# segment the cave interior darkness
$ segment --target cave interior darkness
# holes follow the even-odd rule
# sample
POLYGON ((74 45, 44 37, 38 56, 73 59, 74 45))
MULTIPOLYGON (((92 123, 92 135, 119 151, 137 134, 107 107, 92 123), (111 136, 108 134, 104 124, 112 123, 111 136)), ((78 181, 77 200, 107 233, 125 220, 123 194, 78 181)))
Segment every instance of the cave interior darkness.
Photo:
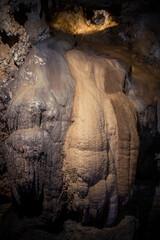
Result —
POLYGON ((0 3, 0 108, 1 112, 0 121, 0 238, 4 240, 51 239, 96 239, 99 235, 99 239, 160 240, 160 89, 159 69, 160 59, 160 3, 155 0, 130 1, 126 0, 93 0, 43 0, 37 1, 5 0, 0 3), (98 174, 81 159, 86 159, 92 164, 91 158, 95 159, 95 163, 98 174), (112 150, 118 153, 122 157, 112 156, 112 150), (82 134, 84 142, 79 141, 82 134), (74 158, 75 154, 77 158, 78 166, 74 158), (94 193, 96 200, 91 200, 94 193), (106 165, 102 158, 109 162, 106 165), (91 145, 97 137, 95 145, 91 145), (95 214, 95 207, 99 208, 95 214), (27 163, 23 165, 24 158, 27 163), (32 173, 31 164, 34 169, 32 173), (111 180, 107 180, 112 175, 111 180), (110 196, 108 201, 107 194, 110 196))

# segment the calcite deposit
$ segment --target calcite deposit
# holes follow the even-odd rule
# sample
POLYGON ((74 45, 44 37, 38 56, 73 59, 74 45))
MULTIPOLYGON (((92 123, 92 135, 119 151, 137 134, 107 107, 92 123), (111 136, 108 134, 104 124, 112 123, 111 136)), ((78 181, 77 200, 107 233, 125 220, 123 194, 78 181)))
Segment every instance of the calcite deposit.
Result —
POLYGON ((136 111, 134 106, 123 92, 123 87, 127 73, 116 59, 98 58, 78 50, 72 50, 74 41, 55 38, 43 42, 35 46, 20 70, 16 82, 17 90, 7 109, 7 116, 10 135, 6 142, 6 154, 7 168, 14 197, 19 204, 23 204, 23 195, 34 193, 36 201, 43 195, 43 214, 55 220, 62 210, 63 206, 67 205, 68 210, 77 212, 83 224, 108 225, 113 223, 117 215, 118 201, 125 204, 131 195, 135 175, 138 150, 138 141, 136 111))
POLYGON ((112 224, 117 214, 118 198, 124 204, 131 194, 133 182, 135 174, 137 156, 138 152, 138 137, 136 129, 136 120, 135 109, 123 92, 122 93, 126 72, 121 68, 116 60, 106 59, 105 58, 99 59, 75 50, 67 52, 67 57, 71 71, 76 80, 76 85, 73 112, 73 123, 67 132, 66 139, 64 146, 65 152, 64 169, 63 169, 66 180, 68 183, 68 192, 69 196, 72 200, 72 205, 75 209, 79 209, 84 217, 84 222, 91 221, 95 222, 104 220, 108 213, 108 218, 105 224, 112 224))
POLYGON ((103 9, 95 8, 97 1, 76 1, 83 6, 74 5, 72 1, 67 1, 69 6, 62 1, 46 1, 46 5, 41 1, 19 1, 13 0, 0 3, 2 7, 0 19, 1 24, 0 29, 0 108, 1 112, 0 127, 0 143, 2 147, 0 151, 0 195, 10 196, 10 189, 16 206, 16 210, 31 211, 33 216, 37 214, 35 205, 42 223, 61 223, 68 218, 73 218, 85 225, 100 227, 112 226, 116 221, 118 210, 131 199, 136 173, 149 175, 150 167, 146 170, 144 162, 149 154, 159 156, 158 142, 152 153, 151 149, 160 131, 160 84, 158 67, 160 58, 159 33, 159 28, 155 27, 154 21, 160 21, 157 13, 143 13, 144 2, 113 1, 99 1, 103 9), (119 6, 117 19, 109 12, 119 6))
POLYGON ((11 135, 6 142, 6 153, 7 166, 13 193, 16 200, 19 204, 22 203, 23 194, 28 194, 33 193, 37 201, 42 194, 44 199, 43 206, 46 211, 49 218, 55 217, 59 207, 59 203, 62 192, 63 183, 62 168, 63 155, 62 154, 62 148, 66 132, 71 122, 71 117, 73 101, 74 81, 71 75, 66 61, 64 55, 67 49, 71 49, 73 43, 51 39, 34 47, 23 66, 20 70, 18 79, 18 89, 14 97, 11 102, 7 112, 8 124, 11 135))

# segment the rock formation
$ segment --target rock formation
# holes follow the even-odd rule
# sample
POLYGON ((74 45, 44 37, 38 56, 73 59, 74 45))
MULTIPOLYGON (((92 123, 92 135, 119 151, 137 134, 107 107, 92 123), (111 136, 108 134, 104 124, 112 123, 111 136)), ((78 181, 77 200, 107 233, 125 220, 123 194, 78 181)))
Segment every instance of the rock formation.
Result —
POLYGON ((122 91, 127 73, 115 59, 99 58, 86 54, 79 50, 72 50, 74 41, 55 39, 49 39, 35 46, 20 70, 16 80, 17 90, 7 109, 7 116, 10 135, 6 142, 6 158, 8 171, 13 194, 18 204, 22 204, 26 195, 32 195, 37 201, 43 194, 43 213, 55 220, 62 210, 65 203, 70 211, 78 212, 84 224, 94 224, 109 225, 113 223, 117 214, 118 201, 125 204, 131 195, 135 175, 138 150, 138 137, 136 127, 136 113, 133 105, 122 91))
POLYGON ((15 20, 11 11, 11 7, 7 3, 7 1, 1 1, 0 6, 0 12, 1 10, 0 19, 0 194, 1 198, 11 199, 11 195, 10 188, 8 182, 8 174, 6 170, 6 165, 4 157, 3 145, 5 140, 8 136, 8 128, 5 113, 7 109, 7 105, 12 96, 12 92, 14 92, 12 85, 18 67, 22 65, 27 55, 30 44, 28 37, 24 28, 15 20))
POLYGON ((14 97, 10 103, 7 113, 8 119, 8 124, 11 135, 6 142, 7 162, 7 166, 14 197, 19 204, 22 202, 23 195, 33 194, 37 201, 43 193, 44 203, 44 207, 51 215, 57 211, 60 196, 62 189, 62 146, 67 128, 70 124, 73 100, 74 81, 69 71, 68 66, 64 57, 65 50, 72 48, 72 43, 51 39, 34 47, 20 71, 17 81, 18 85, 18 89, 14 97), (13 170, 13 163, 15 166, 13 170))
POLYGON ((71 203, 74 209, 79 209, 84 217, 84 222, 90 221, 96 222, 105 220, 107 214, 109 215, 106 224, 112 224, 117 214, 118 198, 124 204, 131 194, 134 176, 135 176, 136 163, 138 151, 138 138, 136 128, 136 117, 134 108, 122 91, 125 79, 125 71, 121 68, 116 60, 106 59, 105 58, 99 59, 93 56, 88 55, 76 50, 72 50, 67 53, 67 58, 72 74, 76 80, 76 84, 73 111, 73 123, 67 132, 66 139, 64 146, 65 155, 63 172, 64 170, 65 181, 68 185, 68 190, 69 198, 72 199, 71 203))
MULTIPOLYGON (((38 0, 23 2, 27 17, 23 23, 17 23, 15 14, 18 4, 15 0, 10 3, 13 13, 6 3, 3 7, 0 46, 2 50, 0 55, 1 67, 1 91, 0 96, 1 104, 0 137, 1 145, 6 144, 0 154, 0 181, 4 187, 0 187, 0 194, 8 191, 8 175, 13 198, 17 205, 33 212, 37 210, 43 221, 55 223, 58 219, 68 214, 75 216, 83 225, 92 225, 98 227, 108 227, 115 223, 119 207, 126 204, 132 196, 138 158, 139 173, 144 166, 141 160, 146 158, 148 149, 152 146, 154 137, 158 134, 160 126, 159 93, 159 71, 155 68, 158 64, 159 58, 159 31, 153 28, 152 14, 146 15, 140 14, 134 24, 132 15, 131 20, 129 16, 135 3, 130 5, 125 1, 114 1, 117 5, 121 4, 122 21, 114 21, 106 11, 93 9, 88 13, 90 4, 96 5, 96 1, 81 1, 84 11, 76 6, 69 12, 69 16, 75 16, 66 21, 67 10, 60 11, 64 1, 48 1, 43 10, 41 4, 38 0), (60 22, 59 26, 65 22, 65 34, 49 28, 46 18, 46 11, 51 12, 53 2, 57 5, 57 23, 54 15, 52 25, 49 18, 50 25, 55 27, 60 22), (72 20, 78 19, 83 20, 79 30, 72 20), (145 45, 143 44, 145 37, 152 29, 152 34, 145 45), (69 26, 75 26, 74 33, 69 26), (87 14, 91 15, 89 19, 85 19, 87 14), (107 28, 112 26, 117 26, 111 30, 107 28), (31 5, 32 11, 26 10, 31 5), (108 18, 110 25, 105 25, 108 18), (146 27, 150 21, 150 28, 146 27), (148 63, 156 65, 151 67, 148 63), (78 35, 70 35, 71 32, 78 35)), ((101 1, 101 5, 109 9, 112 5, 111 1, 101 1)), ((137 6, 140 12, 142 3, 137 6)))

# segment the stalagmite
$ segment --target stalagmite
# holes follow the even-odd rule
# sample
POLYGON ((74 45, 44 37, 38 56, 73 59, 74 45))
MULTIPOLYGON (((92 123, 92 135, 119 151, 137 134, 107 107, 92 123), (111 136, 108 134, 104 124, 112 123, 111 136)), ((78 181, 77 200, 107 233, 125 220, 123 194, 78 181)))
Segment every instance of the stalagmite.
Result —
POLYGON ((104 57, 96 57, 78 50, 73 50, 73 40, 50 39, 36 45, 29 55, 25 63, 20 69, 16 84, 17 91, 10 104, 7 112, 10 135, 6 142, 6 157, 9 176, 13 194, 19 205, 22 203, 23 195, 34 193, 35 199, 39 199, 43 194, 43 216, 54 221, 61 215, 62 210, 66 205, 69 211, 77 212, 83 224, 91 224, 97 226, 107 226, 113 224, 117 215, 118 202, 126 203, 131 195, 136 168, 136 163, 138 151, 138 137, 136 129, 136 112, 128 97, 122 92, 126 75, 125 71, 115 59, 108 59, 104 57))

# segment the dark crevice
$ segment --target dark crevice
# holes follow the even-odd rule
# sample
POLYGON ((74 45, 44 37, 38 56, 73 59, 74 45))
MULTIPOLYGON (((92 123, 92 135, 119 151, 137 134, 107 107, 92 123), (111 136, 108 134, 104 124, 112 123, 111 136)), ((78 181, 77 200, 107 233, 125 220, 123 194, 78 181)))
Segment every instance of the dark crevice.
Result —
POLYGON ((19 206, 17 203, 13 195, 12 197, 13 201, 13 205, 14 209, 18 216, 18 217, 23 218, 25 216, 29 217, 40 216, 42 212, 43 204, 43 194, 41 194, 38 200, 34 198, 36 197, 35 196, 34 192, 29 191, 31 192, 26 194, 23 193, 23 195, 21 199, 21 203, 19 206))
POLYGON ((85 16, 87 20, 91 20, 93 18, 94 14, 93 10, 89 9, 85 9, 84 12, 85 16))
POLYGON ((5 31, 2 31, 0 34, 2 41, 4 44, 8 44, 10 48, 16 44, 17 42, 18 44, 19 39, 19 35, 13 36, 8 36, 5 31))
POLYGON ((120 3, 115 3, 113 2, 110 6, 105 9, 112 15, 116 17, 119 17, 121 13, 122 9, 122 4, 120 3))
POLYGON ((18 68, 19 68, 18 63, 17 65, 16 61, 14 61, 15 66, 18 68))
POLYGON ((154 118, 154 122, 150 120, 148 124, 144 127, 140 120, 142 116, 143 119, 145 117, 140 115, 139 114, 138 119, 137 128, 139 136, 140 142, 139 151, 139 155, 137 165, 136 179, 139 180, 143 179, 148 180, 152 180, 157 181, 157 176, 158 172, 157 163, 155 160, 155 154, 159 152, 159 149, 160 135, 157 130, 157 119, 156 106, 148 106, 146 110, 147 112, 146 114, 148 119, 149 111, 149 109, 153 109, 155 114, 154 118))
POLYGON ((128 73, 125 77, 123 85, 122 91, 124 94, 128 94, 128 93, 130 89, 131 81, 130 80, 132 76, 132 66, 130 66, 129 69, 128 73))
POLYGON ((3 204, 10 203, 11 201, 7 196, 3 195, 0 194, 0 205, 3 204))
POLYGON ((41 229, 47 232, 52 233, 58 233, 62 231, 63 231, 64 223, 66 221, 69 219, 72 219, 70 220, 78 222, 80 221, 80 218, 79 214, 73 211, 68 211, 67 209, 67 205, 64 205, 61 211, 61 213, 58 218, 54 221, 50 220, 46 221, 46 223, 42 225, 40 225, 36 228, 41 229))
POLYGON ((31 12, 31 7, 29 6, 25 6, 22 2, 19 6, 19 9, 16 11, 15 9, 13 13, 14 18, 20 25, 24 26, 24 25, 28 18, 27 17, 26 13, 31 12))
POLYGON ((128 86, 127 81, 127 77, 126 75, 124 81, 123 85, 123 89, 122 90, 124 94, 126 94, 128 86))
POLYGON ((137 165, 137 169, 135 183, 135 188, 133 196, 132 201, 135 205, 137 209, 137 213, 138 213, 137 217, 139 221, 139 226, 137 232, 137 236, 136 240, 143 239, 151 239, 148 235, 152 233, 152 239, 159 239, 160 238, 154 238, 158 232, 158 228, 154 226, 156 222, 159 223, 156 219, 159 213, 159 209, 154 209, 155 200, 156 194, 156 187, 160 180, 160 175, 158 167, 158 159, 156 159, 156 155, 159 151, 160 134, 157 131, 157 111, 156 107, 149 105, 146 110, 147 112, 146 114, 148 119, 149 109, 154 109, 155 114, 154 121, 150 121, 149 123, 144 126, 142 121, 139 119, 144 118, 143 114, 138 116, 138 123, 137 127, 139 135, 140 142, 139 151, 139 155, 137 165), (150 221, 151 215, 152 217, 152 221, 150 221))

